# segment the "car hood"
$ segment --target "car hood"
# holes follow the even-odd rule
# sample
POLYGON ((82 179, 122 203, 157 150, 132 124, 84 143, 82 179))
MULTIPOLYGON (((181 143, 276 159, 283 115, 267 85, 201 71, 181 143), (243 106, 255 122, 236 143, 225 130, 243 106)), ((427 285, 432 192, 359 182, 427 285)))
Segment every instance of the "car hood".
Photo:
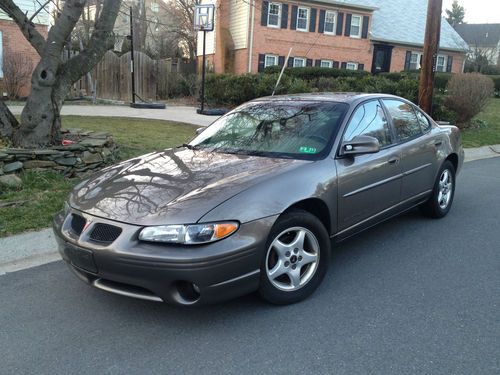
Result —
MULTIPOLYGON (((129 160, 104 170, 100 174, 78 184, 70 198, 70 205, 74 208, 89 214, 108 219, 139 225, 184 224, 197 222, 203 215, 240 192, 262 181, 300 166, 311 161, 217 153, 185 149, 177 149, 153 153, 129 160)), ((238 213, 234 212, 234 219, 238 221, 238 213)))

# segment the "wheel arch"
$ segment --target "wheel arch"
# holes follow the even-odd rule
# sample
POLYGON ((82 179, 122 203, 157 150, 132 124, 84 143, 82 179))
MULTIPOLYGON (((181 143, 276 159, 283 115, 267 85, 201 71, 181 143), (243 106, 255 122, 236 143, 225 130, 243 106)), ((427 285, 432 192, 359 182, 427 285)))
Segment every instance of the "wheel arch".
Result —
POLYGON ((323 224, 329 235, 331 235, 332 231, 332 223, 330 210, 325 202, 319 198, 313 198, 309 198, 296 202, 287 208, 283 213, 289 212, 290 210, 297 209, 301 209, 310 213, 317 217, 321 222, 323 224))
POLYGON ((451 153, 450 156, 449 154, 445 160, 446 161, 450 161, 452 164, 455 170, 456 173, 458 169, 459 160, 458 155, 455 153, 451 153))

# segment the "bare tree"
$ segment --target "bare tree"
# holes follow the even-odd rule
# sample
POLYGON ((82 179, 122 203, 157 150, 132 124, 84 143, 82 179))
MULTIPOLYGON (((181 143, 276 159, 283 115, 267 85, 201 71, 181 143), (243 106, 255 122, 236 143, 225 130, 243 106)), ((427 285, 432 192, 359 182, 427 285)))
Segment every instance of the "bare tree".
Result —
MULTIPOLYGON (((40 34, 32 20, 17 6, 13 0, 1 0, 0 8, 16 23, 26 39, 40 56, 40 61, 34 70, 31 81, 32 89, 22 113, 20 124, 12 115, 4 103, 0 103, 0 134, 10 139, 15 146, 24 147, 44 146, 56 143, 60 138, 60 130, 61 124, 60 113, 63 102, 70 90, 72 85, 93 68, 102 58, 106 51, 112 48, 114 44, 114 37, 113 28, 122 0, 106 0, 103 5, 88 44, 81 53, 63 62, 62 55, 65 45, 83 12, 87 1, 83 0, 66 0, 46 39, 40 34)), ((46 7, 48 2, 41 5, 46 7)))
POLYGON ((29 79, 33 70, 33 65, 31 59, 21 53, 7 50, 5 56, 3 71, 4 71, 3 86, 6 91, 9 98, 12 99, 18 98, 22 89, 29 81, 29 79))
POLYGON ((193 30, 194 10, 195 5, 200 5, 201 0, 172 0, 169 4, 167 10, 172 14, 172 18, 178 22, 170 28, 170 32, 177 35, 182 44, 184 44, 191 60, 195 60, 196 56, 197 42, 197 32, 193 30))

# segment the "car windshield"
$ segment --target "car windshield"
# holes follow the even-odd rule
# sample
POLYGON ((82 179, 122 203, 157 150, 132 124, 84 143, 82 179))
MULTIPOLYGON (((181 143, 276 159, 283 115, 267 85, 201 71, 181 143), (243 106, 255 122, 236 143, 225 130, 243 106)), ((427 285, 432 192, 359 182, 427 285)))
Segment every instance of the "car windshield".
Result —
POLYGON ((300 101, 285 101, 279 102, 273 101, 271 102, 255 102, 241 106, 215 122, 192 141, 190 147, 225 153, 308 159, 315 159, 328 151, 334 132, 338 127, 349 105, 343 103, 300 101))

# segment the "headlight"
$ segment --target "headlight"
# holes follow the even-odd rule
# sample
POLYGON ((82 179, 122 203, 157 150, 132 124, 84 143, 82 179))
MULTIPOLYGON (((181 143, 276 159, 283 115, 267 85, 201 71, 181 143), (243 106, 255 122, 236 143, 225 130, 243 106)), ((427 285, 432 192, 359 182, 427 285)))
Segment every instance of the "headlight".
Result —
POLYGON ((239 226, 237 222, 223 222, 221 223, 195 224, 191 225, 172 225, 147 227, 142 230, 139 235, 139 239, 143 241, 187 244, 199 244, 211 242, 219 240, 229 236, 237 230, 239 226))

